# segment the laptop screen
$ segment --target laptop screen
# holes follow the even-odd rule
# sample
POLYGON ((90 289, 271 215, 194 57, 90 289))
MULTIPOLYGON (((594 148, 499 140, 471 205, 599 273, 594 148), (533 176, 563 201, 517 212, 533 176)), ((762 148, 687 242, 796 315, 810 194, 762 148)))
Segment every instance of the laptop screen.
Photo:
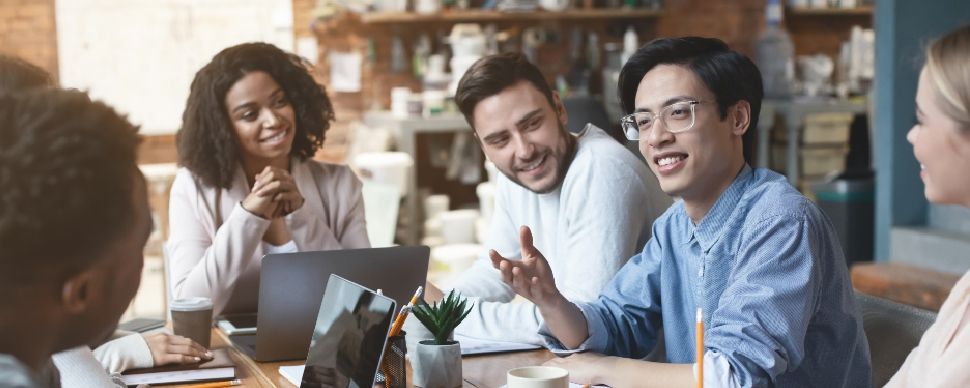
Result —
POLYGON ((369 388, 373 386, 385 345, 395 309, 395 302, 391 299, 377 294, 361 286, 336 275, 331 275, 319 310, 313 333, 304 373, 300 388, 332 387, 345 388, 369 388))

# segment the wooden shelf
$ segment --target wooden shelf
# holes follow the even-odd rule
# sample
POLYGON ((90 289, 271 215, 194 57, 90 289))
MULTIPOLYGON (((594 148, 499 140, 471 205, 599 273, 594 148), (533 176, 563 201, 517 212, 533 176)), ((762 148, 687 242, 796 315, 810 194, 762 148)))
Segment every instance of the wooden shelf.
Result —
POLYGON ((421 14, 410 12, 387 12, 369 13, 361 15, 361 20, 368 24, 421 23, 436 22, 492 22, 515 21, 556 20, 585 20, 619 18, 631 19, 640 18, 656 18, 663 13, 659 10, 618 8, 620 9, 579 9, 556 12, 545 11, 519 12, 508 12, 479 10, 449 11, 433 14, 421 14))
POLYGON ((788 8, 787 10, 789 15, 802 16, 868 16, 873 14, 873 7, 869 6, 864 7, 848 8, 788 8))

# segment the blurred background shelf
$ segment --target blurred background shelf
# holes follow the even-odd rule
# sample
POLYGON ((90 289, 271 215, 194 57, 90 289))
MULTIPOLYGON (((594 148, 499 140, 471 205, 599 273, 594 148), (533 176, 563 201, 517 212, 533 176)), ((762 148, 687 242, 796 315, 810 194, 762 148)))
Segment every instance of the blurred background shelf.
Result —
POLYGON ((485 22, 553 20, 585 20, 615 18, 635 19, 640 18, 655 18, 662 15, 662 10, 616 8, 618 9, 577 9, 558 12, 543 11, 523 12, 509 12, 478 10, 450 11, 431 14, 422 14, 411 12, 382 12, 365 14, 361 15, 362 23, 369 24, 416 23, 441 22, 468 22, 472 21, 485 22))
POLYGON ((847 8, 803 8, 797 7, 788 9, 789 16, 871 16, 873 13, 873 7, 869 6, 861 6, 863 7, 847 8))

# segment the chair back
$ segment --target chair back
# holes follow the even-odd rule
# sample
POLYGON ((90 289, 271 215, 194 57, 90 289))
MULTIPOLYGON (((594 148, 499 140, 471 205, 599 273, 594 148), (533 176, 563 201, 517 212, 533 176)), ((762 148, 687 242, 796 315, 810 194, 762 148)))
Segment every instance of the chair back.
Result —
POLYGON ((862 314, 864 330, 868 340, 872 362, 872 382, 874 387, 881 387, 885 385, 901 366, 910 353, 918 344, 924 332, 932 325, 936 318, 936 313, 856 291, 855 295, 862 314))
POLYGON ((577 133, 583 130, 588 122, 608 132, 613 136, 611 123, 607 115, 605 108, 601 102, 590 96, 571 96, 562 98, 562 102, 568 116, 567 129, 573 133, 577 133))

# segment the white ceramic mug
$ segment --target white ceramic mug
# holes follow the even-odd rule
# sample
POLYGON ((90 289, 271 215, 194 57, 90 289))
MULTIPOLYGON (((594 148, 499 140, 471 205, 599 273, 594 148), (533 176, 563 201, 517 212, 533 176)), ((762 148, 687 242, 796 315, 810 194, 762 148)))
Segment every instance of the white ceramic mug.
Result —
POLYGON ((507 388, 568 388, 569 384, 568 379, 568 371, 562 368, 546 366, 531 366, 512 369, 507 372, 507 388))

